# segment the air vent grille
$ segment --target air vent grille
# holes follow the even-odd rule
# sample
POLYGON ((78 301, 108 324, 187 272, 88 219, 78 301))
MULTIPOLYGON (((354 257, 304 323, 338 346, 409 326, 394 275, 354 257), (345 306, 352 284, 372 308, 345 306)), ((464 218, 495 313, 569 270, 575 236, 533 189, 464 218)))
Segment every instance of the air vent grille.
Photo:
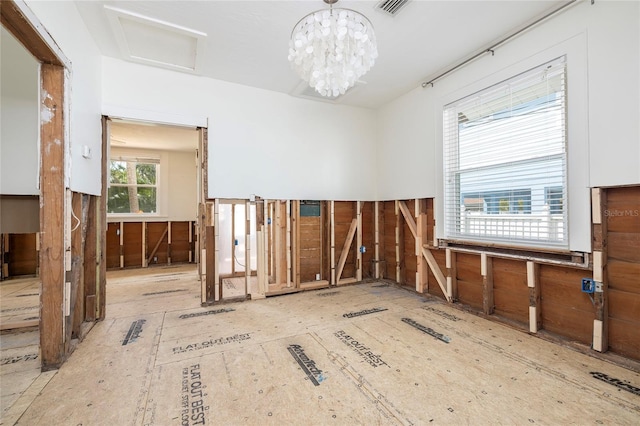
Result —
POLYGON ((376 8, 385 13, 389 15, 394 16, 398 14, 400 10, 404 8, 404 6, 411 0, 382 0, 377 4, 376 8))

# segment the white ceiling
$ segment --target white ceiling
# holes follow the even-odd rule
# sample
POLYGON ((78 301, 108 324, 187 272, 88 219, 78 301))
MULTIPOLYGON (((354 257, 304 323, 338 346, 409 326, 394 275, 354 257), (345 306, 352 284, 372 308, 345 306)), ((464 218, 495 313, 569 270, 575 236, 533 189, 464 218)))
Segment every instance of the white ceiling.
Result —
POLYGON ((176 151, 186 151, 193 152, 197 149, 199 140, 199 132, 194 128, 189 128, 177 126, 164 125, 152 123, 128 121, 117 119, 113 119, 110 128, 110 138, 111 146, 118 148, 159 150, 176 151))
MULTIPOLYGON (((450 0, 443 1, 411 0, 394 18, 375 9, 380 0, 341 0, 335 7, 351 8, 364 14, 373 22, 378 42, 379 58, 371 71, 362 78, 366 84, 341 98, 339 103, 370 108, 377 108, 420 85, 425 80, 464 58, 488 46, 505 35, 529 23, 569 0, 464 1, 450 0)), ((248 1, 236 0, 232 1, 76 1, 78 9, 101 51, 106 56, 125 59, 109 20, 106 5, 206 34, 199 59, 201 67, 198 73, 212 78, 279 92, 292 94, 301 83, 287 61, 289 37, 292 29, 299 19, 310 12, 327 7, 322 0, 275 1, 266 0, 248 1)))

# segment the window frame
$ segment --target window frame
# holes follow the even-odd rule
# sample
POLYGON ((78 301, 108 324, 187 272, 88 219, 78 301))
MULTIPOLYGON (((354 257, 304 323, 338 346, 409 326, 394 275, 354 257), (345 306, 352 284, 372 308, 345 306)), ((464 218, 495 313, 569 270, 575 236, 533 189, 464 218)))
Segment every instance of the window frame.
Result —
POLYGON ((161 190, 162 186, 161 181, 161 157, 149 156, 141 157, 133 155, 123 155, 121 156, 113 156, 109 158, 108 169, 109 173, 107 177, 107 217, 111 218, 115 217, 130 218, 137 217, 148 218, 155 218, 161 216, 161 190), (128 188, 132 187, 141 188, 155 188, 156 195, 155 198, 155 212, 109 212, 109 190, 113 187, 117 187, 128 188), (153 164, 155 167, 155 185, 147 184, 143 184, 115 183, 111 182, 111 164, 114 162, 133 162, 137 164, 153 164))
MULTIPOLYGON (((568 192, 570 152, 568 144, 569 138, 569 89, 566 83, 569 73, 566 54, 553 59, 540 62, 527 69, 504 76, 501 80, 477 87, 476 91, 464 93, 448 102, 443 102, 441 115, 442 129, 441 135, 443 164, 442 169, 443 221, 444 225, 441 229, 445 240, 455 244, 469 244, 473 245, 484 244, 492 246, 516 247, 528 249, 557 252, 570 250, 569 196, 568 192), (486 92, 497 86, 506 85, 515 81, 523 75, 538 71, 549 65, 557 65, 561 64, 564 82, 562 90, 562 153, 558 157, 562 162, 561 186, 554 184, 544 185, 542 198, 544 203, 548 203, 550 191, 562 188, 564 192, 560 201, 562 221, 562 240, 550 238, 545 239, 535 238, 513 238, 505 233, 501 236, 489 235, 475 235, 460 228, 461 218, 464 211, 465 199, 470 199, 474 211, 484 208, 483 214, 491 213, 485 195, 501 192, 490 185, 480 189, 471 191, 462 189, 460 176, 465 170, 460 165, 460 119, 456 112, 455 144, 447 140, 447 111, 453 105, 471 98, 480 93, 486 92), (447 143, 455 145, 453 149, 457 151, 454 168, 455 172, 451 173, 451 163, 447 156, 453 148, 447 143), (458 205, 452 208, 454 195, 457 194, 458 205), (452 233, 452 223, 457 224, 456 230, 452 233), (456 215, 452 222, 451 214, 456 215)), ((488 166, 497 168, 504 167, 514 162, 505 161, 488 166)), ((510 202, 508 214, 523 213, 515 211, 510 202)), ((525 210, 531 211, 531 194, 529 194, 529 204, 525 210)), ((545 161, 537 158, 532 164, 542 163, 545 161)), ((504 191, 521 192, 521 190, 509 189, 505 188, 504 191)), ((551 213, 552 207, 550 203, 546 210, 551 213)), ((449 120, 454 120, 450 113, 449 120)), ((511 201, 517 201, 514 197, 511 201)))

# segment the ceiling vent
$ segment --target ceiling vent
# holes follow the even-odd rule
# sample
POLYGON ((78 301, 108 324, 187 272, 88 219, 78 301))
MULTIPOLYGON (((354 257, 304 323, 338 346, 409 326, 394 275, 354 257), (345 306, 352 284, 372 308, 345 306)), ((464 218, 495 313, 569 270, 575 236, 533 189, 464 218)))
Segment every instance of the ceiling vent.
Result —
POLYGON ((404 7, 410 0, 382 0, 376 5, 376 9, 387 14, 391 16, 396 16, 404 7))
POLYGON ((104 6, 105 10, 124 59, 175 70, 195 73, 199 71, 204 49, 206 34, 201 32, 139 14, 108 6, 104 6))

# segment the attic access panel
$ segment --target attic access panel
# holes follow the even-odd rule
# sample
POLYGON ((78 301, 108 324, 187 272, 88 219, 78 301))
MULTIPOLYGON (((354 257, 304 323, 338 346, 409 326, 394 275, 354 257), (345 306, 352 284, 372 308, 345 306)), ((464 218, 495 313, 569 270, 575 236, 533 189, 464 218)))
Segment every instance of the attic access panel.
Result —
POLYGON ((203 54, 205 41, 207 34, 202 32, 125 10, 108 6, 104 7, 119 47, 124 58, 133 61, 175 70, 194 73, 199 71, 203 54))

